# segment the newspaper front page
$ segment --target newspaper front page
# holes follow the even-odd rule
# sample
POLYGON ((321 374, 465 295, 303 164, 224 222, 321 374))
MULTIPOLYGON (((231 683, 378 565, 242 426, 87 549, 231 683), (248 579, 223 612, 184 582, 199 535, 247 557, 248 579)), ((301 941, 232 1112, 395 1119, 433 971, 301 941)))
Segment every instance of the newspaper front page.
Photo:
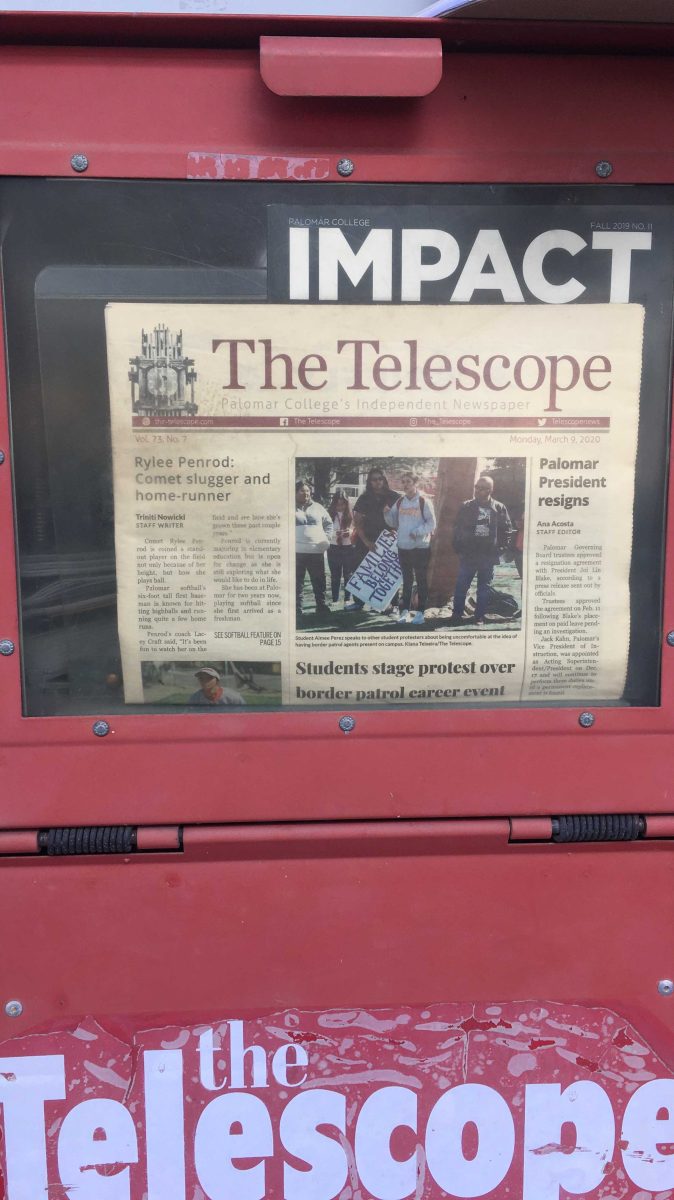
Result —
POLYGON ((644 309, 638 304, 541 305, 373 305, 112 303, 106 310, 113 458, 119 630, 126 702, 240 710, 243 706, 492 706, 505 703, 619 701, 625 686, 630 633, 630 573, 644 309))

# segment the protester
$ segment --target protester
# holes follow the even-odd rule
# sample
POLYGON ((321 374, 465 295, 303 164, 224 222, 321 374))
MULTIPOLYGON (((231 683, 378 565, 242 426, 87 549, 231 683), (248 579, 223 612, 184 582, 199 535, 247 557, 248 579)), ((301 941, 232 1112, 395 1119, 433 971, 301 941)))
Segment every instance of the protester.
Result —
MULTIPOLYGON (((380 467, 374 466, 368 472, 365 490, 357 499, 353 512, 353 518, 356 535, 354 546, 354 557, 352 570, 354 571, 370 550, 374 549, 377 538, 386 527, 384 508, 393 506, 401 495, 391 489, 386 476, 380 467)), ((355 598, 351 603, 346 606, 347 611, 356 611, 362 609, 363 602, 355 598)))
POLYGON ((352 542, 353 515, 349 499, 342 490, 338 489, 334 494, 328 509, 328 513, 332 519, 332 540, 327 552, 331 583, 331 593, 333 602, 337 602, 339 599, 342 577, 345 585, 345 601, 348 596, 346 585, 353 571, 355 552, 352 542))
POLYGON ((245 706, 246 702, 241 694, 231 689, 223 688, 220 684, 220 674, 215 668, 205 667, 195 672, 195 677, 199 683, 199 689, 189 697, 188 704, 193 705, 211 707, 245 706))
POLYGON ((506 506, 492 498, 494 483, 490 476, 481 476, 474 485, 474 499, 464 502, 458 512, 454 528, 453 545, 460 561, 453 601, 452 623, 459 624, 463 616, 467 594, 473 580, 477 574, 476 604, 474 620, 475 625, 483 625, 489 597, 489 591, 495 565, 499 560, 501 552, 508 547, 512 531, 511 521, 506 506))
POLYGON ((404 494, 395 504, 384 508, 385 522, 391 528, 397 530, 397 549, 403 578, 401 607, 399 623, 423 624, 428 592, 427 580, 431 548, 431 537, 436 527, 436 520, 432 501, 418 490, 418 476, 410 471, 404 473, 401 478, 404 494), (416 613, 410 614, 413 585, 416 576, 418 602, 416 613))
POLYGON ((325 599, 326 587, 325 552, 329 545, 333 527, 333 520, 323 506, 312 499, 311 486, 304 480, 298 480, 296 484, 296 510, 295 515, 296 537, 296 612, 298 619, 302 614, 302 602, 305 574, 308 572, 315 600, 317 614, 328 615, 331 611, 325 599))

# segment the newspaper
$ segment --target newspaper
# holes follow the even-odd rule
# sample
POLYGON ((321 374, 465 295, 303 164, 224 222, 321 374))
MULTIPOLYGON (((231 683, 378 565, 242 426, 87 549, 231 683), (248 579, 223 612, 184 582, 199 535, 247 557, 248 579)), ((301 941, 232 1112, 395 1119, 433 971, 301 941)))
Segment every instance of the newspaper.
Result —
POLYGON ((630 633, 630 567, 644 311, 639 304, 548 305, 112 304, 106 310, 113 458, 119 631, 126 701, 218 708, 261 706, 455 705, 620 700, 625 684, 630 633))

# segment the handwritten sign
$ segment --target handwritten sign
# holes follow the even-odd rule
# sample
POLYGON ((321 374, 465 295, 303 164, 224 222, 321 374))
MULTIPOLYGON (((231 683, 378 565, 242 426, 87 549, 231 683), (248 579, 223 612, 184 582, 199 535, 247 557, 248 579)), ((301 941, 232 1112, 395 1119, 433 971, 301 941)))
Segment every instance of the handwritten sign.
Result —
POLYGON ((391 603, 402 582, 402 576, 396 543, 397 539, 395 533, 384 529, 377 538, 374 549, 367 554, 349 580, 347 587, 351 594, 377 611, 384 611, 391 603))

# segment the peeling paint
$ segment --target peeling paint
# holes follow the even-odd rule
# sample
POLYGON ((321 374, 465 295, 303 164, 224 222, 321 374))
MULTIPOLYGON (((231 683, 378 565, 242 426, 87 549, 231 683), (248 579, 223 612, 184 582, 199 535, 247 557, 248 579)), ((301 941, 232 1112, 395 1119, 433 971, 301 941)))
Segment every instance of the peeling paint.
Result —
POLYGON ((330 178, 330 158, 268 155, 248 155, 231 152, 192 151, 188 153, 186 177, 190 179, 211 180, 324 180, 330 178))
MULTIPOLYGON (((516 1154, 501 1184, 489 1194, 491 1200, 521 1200, 523 1185, 523 1126, 529 1083, 549 1083, 564 1089, 576 1081, 589 1080, 607 1092, 618 1128, 629 1098, 640 1085, 656 1078, 670 1078, 670 1072, 626 1022, 604 1009, 522 1002, 495 1005, 447 1004, 419 1009, 371 1010, 358 1008, 317 1013, 290 1010, 248 1020, 238 1014, 230 1019, 245 1023, 245 1045, 263 1048, 267 1075, 264 1086, 247 1076, 243 1089, 261 1098, 275 1123, 300 1090, 333 1089, 345 1096, 346 1132, 331 1134, 343 1147, 349 1169, 339 1200, 366 1200, 368 1193, 359 1177, 354 1131, 365 1100, 380 1088, 411 1088, 418 1106, 417 1146, 406 1146, 402 1158, 412 1153, 415 1161, 413 1200, 436 1200, 442 1192, 428 1165, 423 1137, 431 1109, 450 1090, 466 1083, 480 1083, 498 1093, 505 1101, 519 1130, 516 1154), (298 1047, 304 1047, 308 1063, 302 1087, 279 1085, 270 1073, 272 1056, 286 1046, 292 1064, 298 1047)), ((105 1098, 123 1102, 134 1120, 142 1159, 130 1168, 130 1200, 147 1200, 144 1154, 145 1086, 144 1051, 178 1054, 183 1065, 184 1129, 187 1163, 185 1195, 188 1200, 206 1200, 195 1170, 193 1151, 195 1128, 207 1104, 214 1099, 200 1079, 199 1038, 206 1033, 212 1038, 219 1072, 230 1077, 231 1020, 222 1017, 188 1026, 169 1018, 130 1032, 125 1042, 88 1017, 75 1030, 25 1036, 3 1043, 0 1056, 64 1055, 67 1100, 44 1104, 49 1174, 48 1195, 63 1200, 67 1190, 58 1181, 57 1145, 64 1115, 83 1100, 105 1098)), ((638 1190, 627 1173, 632 1163, 647 1167, 655 1152, 669 1155, 673 1147, 664 1140, 656 1147, 618 1139, 612 1160, 600 1157, 597 1169, 603 1181, 591 1191, 591 1200, 651 1200, 655 1193, 638 1190)), ((528 1152, 555 1170, 555 1154, 574 1165, 595 1155, 588 1138, 578 1146, 571 1118, 561 1131, 528 1152)), ((268 1198, 283 1196, 283 1154, 279 1152, 266 1163, 268 1198)), ((109 1177, 126 1168, 124 1163, 97 1165, 89 1145, 81 1170, 109 1177)), ((672 1200, 672 1190, 657 1193, 657 1200, 672 1200)), ((252 1071, 253 1056, 248 1055, 246 1071, 252 1071)), ((9 1083, 12 1070, 0 1074, 9 1083)))

